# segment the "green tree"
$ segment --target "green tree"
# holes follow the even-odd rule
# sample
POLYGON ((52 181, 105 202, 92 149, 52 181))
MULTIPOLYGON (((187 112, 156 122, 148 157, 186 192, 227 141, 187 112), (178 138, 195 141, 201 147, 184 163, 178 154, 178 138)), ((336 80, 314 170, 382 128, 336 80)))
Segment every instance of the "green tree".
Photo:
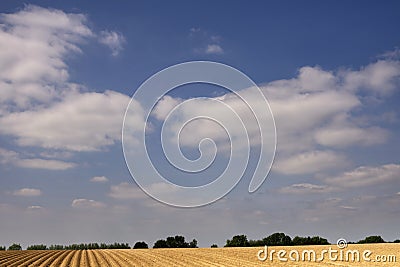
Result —
POLYGON ((197 248, 198 247, 197 244, 198 243, 196 239, 193 239, 189 244, 189 246, 187 247, 192 248, 197 248))
POLYGON ((246 235, 237 235, 233 237, 232 240, 227 239, 225 247, 245 247, 249 246, 249 242, 246 235))
POLYGON ((327 241, 327 239, 317 236, 311 237, 302 237, 296 236, 292 241, 292 245, 327 245, 331 244, 327 241))
POLYGON ((143 241, 138 241, 140 242, 136 242, 133 248, 134 249, 147 249, 148 247, 147 243, 143 241))
POLYGON ((22 248, 20 244, 15 244, 15 243, 11 245, 10 245, 8 249, 9 250, 22 250, 22 248))
POLYGON ((364 239, 357 242, 358 244, 375 243, 385 243, 384 239, 380 236, 369 236, 364 239))
POLYGON ((40 245, 31 245, 27 247, 27 250, 47 250, 47 246, 42 244, 40 245))
POLYGON ((217 244, 213 244, 212 243, 211 248, 218 248, 218 245, 217 244))
POLYGON ((275 233, 263 239, 264 245, 273 246, 286 246, 291 245, 292 241, 291 238, 283 233, 275 233))
POLYGON ((159 240, 158 240, 154 243, 153 248, 168 248, 166 240, 162 239, 161 239, 159 240))
POLYGON ((0 246, 0 251, 2 251, 6 250, 6 247, 4 246, 0 246))
POLYGON ((393 243, 400 243, 400 239, 396 239, 398 240, 394 240, 393 243))

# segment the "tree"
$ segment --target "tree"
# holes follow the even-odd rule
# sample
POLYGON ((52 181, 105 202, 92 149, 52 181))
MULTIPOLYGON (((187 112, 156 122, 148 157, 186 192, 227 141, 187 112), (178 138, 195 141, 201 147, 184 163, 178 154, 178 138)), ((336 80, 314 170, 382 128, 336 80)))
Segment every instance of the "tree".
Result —
POLYGON ((246 235, 237 235, 233 237, 232 240, 227 239, 225 247, 245 247, 249 246, 249 242, 246 235))
POLYGON ((187 247, 192 248, 197 248, 198 247, 197 244, 198 243, 196 239, 193 239, 189 244, 189 246, 187 247))
POLYGON ((8 250, 22 250, 22 248, 20 244, 14 244, 16 243, 12 244, 13 245, 9 246, 8 250))
POLYGON ((42 244, 40 245, 31 245, 27 247, 27 250, 47 250, 47 246, 42 244))
POLYGON ((393 243, 400 243, 400 239, 396 239, 398 240, 394 240, 393 243))
POLYGON ((62 250, 67 249, 69 248, 62 246, 64 245, 50 245, 48 249, 51 250, 62 250))
POLYGON ((147 249, 148 247, 147 243, 146 243, 143 241, 138 241, 140 242, 136 242, 133 248, 134 249, 147 249))
POLYGON ((385 243, 384 239, 380 236, 369 236, 364 239, 357 242, 358 244, 375 243, 385 243))
POLYGON ((0 251, 2 251, 6 250, 6 247, 4 246, 0 246, 0 251))
POLYGON ((292 241, 291 238, 283 233, 275 233, 263 239, 264 245, 273 246, 286 246, 291 245, 292 241))
POLYGON ((160 239, 162 240, 157 240, 153 246, 153 248, 182 248, 197 247, 197 242, 194 238, 192 242, 188 243, 186 242, 184 237, 182 236, 177 235, 173 237, 172 236, 168 236, 166 240, 160 239))
POLYGON ((211 248, 218 248, 218 245, 217 244, 213 244, 212 243, 211 248))
POLYGON ((154 243, 153 248, 168 248, 166 240, 161 239, 159 240, 158 240, 154 243))
POLYGON ((327 239, 317 236, 311 237, 302 237, 296 236, 292 241, 292 245, 327 245, 331 244, 327 241, 327 239))

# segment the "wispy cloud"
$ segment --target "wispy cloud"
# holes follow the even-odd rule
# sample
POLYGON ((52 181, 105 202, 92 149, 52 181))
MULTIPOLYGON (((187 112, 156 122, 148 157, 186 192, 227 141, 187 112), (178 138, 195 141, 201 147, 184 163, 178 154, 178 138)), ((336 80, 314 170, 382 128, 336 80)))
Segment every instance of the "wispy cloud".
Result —
POLYGON ((111 51, 113 56, 118 56, 119 54, 123 49, 123 45, 124 45, 126 41, 124 36, 120 33, 113 31, 112 31, 105 30, 100 32, 99 41, 101 43, 105 45, 110 48, 111 51))
POLYGON ((206 54, 222 54, 224 51, 220 45, 216 44, 210 44, 208 45, 207 46, 207 47, 205 51, 206 54))
POLYGON ((42 195, 42 194, 41 190, 32 188, 23 188, 18 190, 17 190, 13 192, 13 195, 18 196, 29 197, 33 197, 42 195))
POLYGON ((39 169, 54 170, 65 170, 70 169, 76 167, 76 163, 57 160, 37 158, 25 158, 21 156, 21 155, 14 151, 7 150, 0 148, 0 164, 10 164, 18 167, 25 168, 39 169))
POLYGON ((71 206, 74 208, 84 209, 91 208, 103 208, 107 206, 103 203, 98 201, 87 199, 81 198, 83 199, 74 199, 72 202, 71 206))
POLYGON ((94 176, 96 177, 92 177, 90 180, 91 182, 100 183, 105 183, 109 181, 110 180, 106 177, 104 176, 94 176))
POLYGON ((281 188, 279 191, 283 193, 306 194, 313 193, 325 193, 335 190, 332 187, 324 185, 319 185, 307 183, 302 183, 300 184, 295 184, 285 187, 281 188))
POLYGON ((224 50, 222 46, 222 37, 218 35, 212 34, 211 34, 207 31, 199 27, 194 27, 190 29, 189 36, 195 44, 195 46, 194 51, 198 53, 207 54, 212 54, 219 55, 224 53, 224 50))

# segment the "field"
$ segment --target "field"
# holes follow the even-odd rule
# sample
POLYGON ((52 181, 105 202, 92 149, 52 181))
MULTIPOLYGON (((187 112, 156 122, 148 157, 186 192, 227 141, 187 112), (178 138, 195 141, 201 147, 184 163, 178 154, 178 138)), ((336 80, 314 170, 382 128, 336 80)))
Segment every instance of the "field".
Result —
MULTIPOLYGON (((85 267, 92 266, 204 266, 400 266, 400 244, 369 244, 367 245, 351 245, 343 249, 343 260, 340 262, 340 253, 338 253, 338 260, 334 261, 329 260, 329 254, 325 254, 325 259, 321 262, 309 261, 306 254, 305 261, 302 261, 302 253, 306 250, 314 250, 316 254, 316 259, 321 258, 321 252, 330 248, 334 250, 338 249, 336 245, 326 246, 304 246, 282 247, 268 247, 268 255, 274 250, 272 262, 269 257, 265 261, 261 261, 257 258, 257 254, 261 247, 255 248, 209 248, 187 249, 172 249, 104 250, 81 250, 73 251, 69 250, 57 251, 0 251, 0 266, 72 266, 76 267, 81 266, 85 267), (352 262, 350 253, 348 253, 350 261, 345 261, 346 257, 346 251, 351 251, 358 250, 360 254, 360 261, 352 262), (288 257, 291 250, 299 251, 299 261, 293 261, 288 257), (369 250, 372 252, 369 256, 370 262, 365 262, 362 257, 364 250, 369 250), (289 261, 283 262, 278 259, 278 250, 286 250, 286 255, 281 254, 282 258, 286 258, 289 261), (389 254, 395 256, 395 258, 390 258, 389 254), (386 260, 386 262, 377 262, 377 259, 381 261, 386 260)), ((290 256, 297 257, 294 251, 290 256)), ((265 256, 261 252, 260 257, 265 256)))

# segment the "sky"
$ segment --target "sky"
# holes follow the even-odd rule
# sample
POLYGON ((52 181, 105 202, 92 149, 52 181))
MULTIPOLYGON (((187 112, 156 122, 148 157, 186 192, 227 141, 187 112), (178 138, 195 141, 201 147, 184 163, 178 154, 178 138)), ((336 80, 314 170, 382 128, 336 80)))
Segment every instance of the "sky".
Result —
MULTIPOLYGON (((0 245, 61 244, 88 242, 127 242, 131 244, 144 239, 150 246, 158 239, 178 234, 189 240, 196 238, 202 248, 215 243, 221 246, 235 234, 246 234, 249 239, 259 239, 276 232, 283 232, 293 237, 320 235, 333 243, 340 238, 357 241, 369 235, 381 235, 387 242, 400 238, 398 227, 400 216, 400 107, 400 64, 399 1, 255 1, 250 4, 243 1, 167 1, 9 1, 0 2, 0 245), (202 207, 181 208, 163 204, 144 193, 134 181, 125 161, 122 145, 122 128, 125 112, 132 97, 144 81, 165 68, 189 61, 212 61, 232 66, 251 78, 268 101, 275 121, 277 145, 274 161, 268 177, 256 192, 249 194, 248 188, 260 151, 259 129, 254 129, 251 119, 245 119, 251 150, 248 170, 235 188, 221 199, 202 207)), ((199 102, 173 110, 177 106, 191 99, 201 97, 227 105, 247 118, 240 99, 227 89, 208 84, 189 84, 175 89, 159 100, 147 122, 141 110, 145 103, 134 100, 132 127, 135 131, 145 124, 148 149, 155 164, 170 181, 186 186, 204 185, 212 181, 226 168, 230 154, 226 131, 211 121, 195 121, 183 130, 180 143, 184 155, 191 159, 199 158, 198 142, 205 138, 214 139, 217 148, 216 159, 202 175, 179 172, 168 164, 161 145, 160 130, 168 114, 175 110, 177 117, 166 128, 173 138, 187 118, 208 110, 228 121, 232 116, 218 106, 203 105, 199 102)), ((227 123, 234 136, 240 131, 238 123, 227 123)), ((266 105, 259 98, 250 104, 256 109, 266 105)), ((251 88, 243 88, 242 93, 254 99, 251 88)), ((176 194, 164 187, 158 187, 163 194, 176 194)))

